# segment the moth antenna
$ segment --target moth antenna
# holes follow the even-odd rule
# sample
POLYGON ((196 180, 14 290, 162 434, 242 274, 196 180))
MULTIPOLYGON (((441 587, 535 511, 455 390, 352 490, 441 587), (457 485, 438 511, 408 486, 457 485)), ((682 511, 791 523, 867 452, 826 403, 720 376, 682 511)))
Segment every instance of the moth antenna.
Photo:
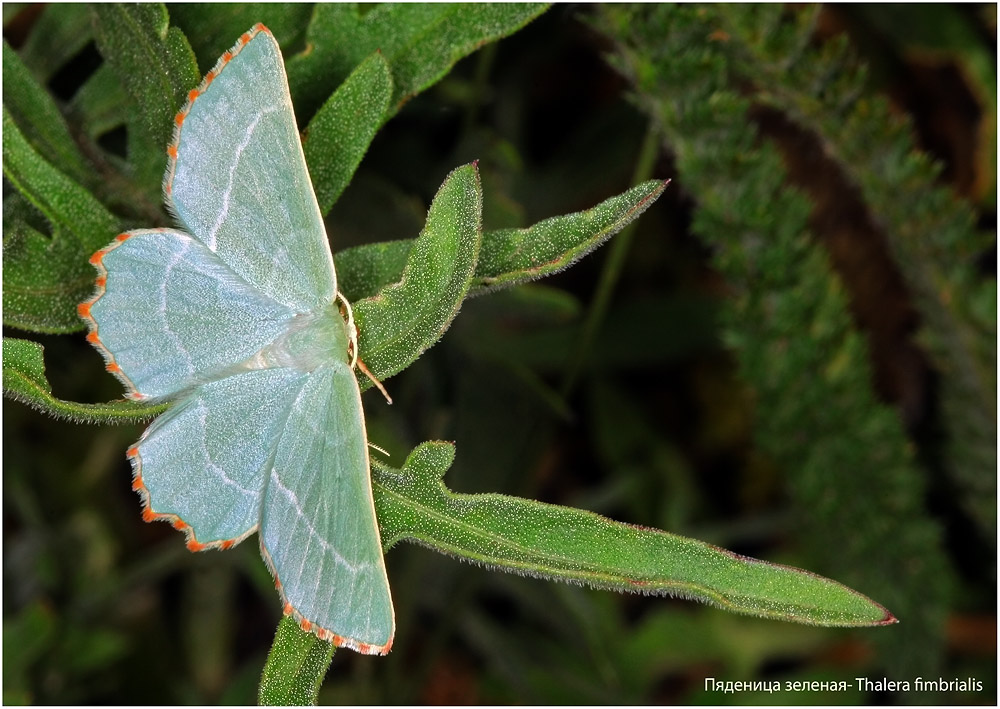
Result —
POLYGON ((370 371, 363 362, 362 360, 356 358, 356 365, 372 382, 378 390, 382 393, 388 404, 392 404, 393 402, 387 391, 382 384, 370 371))
POLYGON ((364 373, 378 389, 382 393, 388 404, 392 404, 393 402, 387 391, 382 384, 370 371, 360 359, 358 356, 358 342, 357 344, 358 331, 354 320, 352 308, 346 298, 338 291, 336 296, 341 302, 346 312, 347 323, 349 334, 349 346, 351 357, 350 366, 352 369, 356 367, 364 373))
POLYGON ((379 446, 369 441, 368 444, 369 447, 381 453, 387 457, 387 459, 391 457, 389 453, 385 450, 379 446))

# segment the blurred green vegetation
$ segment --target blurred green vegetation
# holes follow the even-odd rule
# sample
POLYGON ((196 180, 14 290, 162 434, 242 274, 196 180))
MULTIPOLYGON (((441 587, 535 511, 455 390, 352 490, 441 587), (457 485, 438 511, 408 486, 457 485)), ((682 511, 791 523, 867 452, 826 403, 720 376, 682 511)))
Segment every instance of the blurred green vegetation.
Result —
MULTIPOLYGON (((398 616, 397 642, 386 659, 336 652, 319 703, 996 703, 995 293, 996 7, 931 5, 894 10, 870 5, 803 8, 557 6, 518 33, 463 60, 442 82, 410 101, 387 123, 327 221, 334 248, 417 235, 436 187, 454 166, 480 159, 486 229, 516 227, 590 206, 648 177, 674 177, 674 183, 634 229, 567 271, 530 286, 468 300, 444 340, 389 384, 395 405, 366 393, 369 436, 399 463, 414 444, 431 439, 455 440, 458 453, 447 484, 458 492, 502 492, 595 511, 829 575, 884 603, 901 618, 898 626, 860 631, 821 629, 742 617, 686 602, 610 593, 487 571, 411 545, 399 545, 386 557, 398 616), (916 676, 982 680, 982 693, 894 694, 855 691, 855 676, 913 681, 916 676), (704 691, 705 680, 847 680, 845 693, 720 694, 704 691), (946 230, 927 231, 929 220, 952 216, 946 230), (853 56, 870 66, 868 78, 858 75, 853 56)), ((190 554, 170 526, 143 524, 124 452, 142 428, 75 426, 4 401, 4 702, 9 703, 251 703, 280 613, 271 581, 253 542, 226 553, 190 554)), ((4 37, 64 109, 74 142, 114 157, 130 139, 118 124, 90 137, 72 134, 75 116, 100 117, 103 92, 76 93, 102 63, 90 33, 62 35, 56 29, 90 22, 86 7, 4 5, 4 37)), ((54 393, 65 400, 103 402, 122 394, 82 336, 40 336, 54 393)), ((214 35, 184 25, 187 7, 170 8, 171 21, 188 34, 203 70, 247 27, 262 20, 300 49, 306 40, 303 8, 230 5, 225 15, 236 31, 214 35)), ((4 209, 19 206, 5 182, 4 209)))

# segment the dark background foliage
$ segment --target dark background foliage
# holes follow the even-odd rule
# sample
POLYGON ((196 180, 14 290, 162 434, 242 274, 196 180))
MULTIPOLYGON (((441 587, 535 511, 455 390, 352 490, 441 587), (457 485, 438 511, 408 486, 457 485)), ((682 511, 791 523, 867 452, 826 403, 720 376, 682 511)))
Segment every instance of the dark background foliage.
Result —
MULTIPOLYGON (((742 617, 687 602, 614 594, 497 573, 403 544, 387 555, 398 619, 397 643, 386 659, 337 652, 320 703, 851 703, 916 702, 992 704, 996 701, 995 498, 992 535, 962 502, 964 480, 949 471, 956 443, 942 394, 948 379, 920 334, 928 316, 882 230, 884 223, 824 151, 823 141, 761 95, 781 92, 765 75, 747 79, 763 89, 745 117, 759 144, 774 146, 789 180, 808 201, 812 245, 825 255, 850 318, 830 321, 857 332, 864 369, 849 385, 901 424, 909 467, 918 476, 912 515, 902 522, 880 507, 861 525, 825 526, 823 520, 848 520, 885 471, 828 467, 861 494, 831 498, 845 513, 803 507, 812 498, 790 452, 821 446, 806 420, 799 440, 763 441, 761 416, 779 411, 742 356, 755 331, 733 322, 733 302, 745 297, 787 299, 765 280, 734 283, 725 245, 703 237, 711 175, 678 171, 696 145, 648 132, 656 98, 611 67, 604 56, 644 40, 623 28, 618 8, 559 5, 515 35, 464 59, 446 79, 411 101, 386 125, 327 221, 333 247, 415 236, 438 184, 453 167, 478 158, 483 177, 485 227, 517 226, 588 207, 648 177, 674 177, 674 183, 635 228, 576 266, 533 287, 470 299, 441 343, 387 384, 396 403, 390 408, 371 391, 365 395, 370 437, 397 459, 424 439, 454 440, 458 454, 447 484, 460 492, 498 491, 573 506, 716 543, 739 552, 832 575, 886 604, 901 617, 899 626, 861 630, 821 629, 742 617), (704 691, 706 679, 847 680, 849 692, 726 695, 704 691), (982 693, 898 694, 856 690, 855 676, 913 681, 916 676, 982 680, 982 693), (904 525, 927 529, 935 579, 884 571, 909 552, 904 525), (882 540, 877 553, 850 559, 849 580, 836 558, 867 538, 882 540), (604 297, 608 308, 588 339, 580 333, 604 297)), ((226 553, 189 554, 169 525, 142 523, 123 452, 140 428, 79 427, 4 401, 4 700, 9 703, 253 703, 259 674, 280 613, 271 582, 252 541, 226 553)), ((892 113, 912 115, 915 144, 942 164, 939 182, 970 202, 983 232, 996 230, 995 6, 912 6, 903 14, 877 7, 844 5, 821 9, 809 45, 818 47, 840 35, 870 67, 869 88, 889 96, 892 113)), ((58 397, 105 402, 121 393, 82 336, 31 336, 45 345, 48 374, 58 397)), ((47 85, 63 104, 101 62, 92 42, 69 58, 47 85)), ((4 36, 16 50, 29 41, 40 6, 4 8, 4 36)), ((995 282, 995 235, 965 261, 977 283, 995 282)), ((793 312, 790 340, 820 341, 824 314, 799 322, 793 312)), ((203 72, 236 36, 195 49, 203 72)), ((775 390, 822 409, 809 390, 779 382, 775 390)), ((116 128, 100 138, 104 150, 122 152, 125 136, 116 128)), ((774 230, 793 216, 754 204, 774 230)), ((832 420, 827 427, 853 436, 855 420, 832 420)), ((183 30, 184 6, 170 13, 183 30)), ((246 28, 259 19, 247 8, 246 28)))

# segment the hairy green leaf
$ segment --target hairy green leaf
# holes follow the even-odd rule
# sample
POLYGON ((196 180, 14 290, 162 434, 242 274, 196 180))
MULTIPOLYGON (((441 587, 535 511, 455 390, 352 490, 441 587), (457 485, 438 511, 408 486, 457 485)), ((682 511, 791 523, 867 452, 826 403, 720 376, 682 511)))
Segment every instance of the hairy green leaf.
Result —
POLYGON ((463 495, 448 491, 441 478, 454 459, 453 445, 437 441, 416 447, 399 471, 377 462, 373 464, 375 503, 386 549, 405 538, 471 561, 527 575, 586 584, 604 589, 676 596, 703 601, 739 613, 825 626, 867 626, 893 623, 896 619, 885 608, 839 583, 802 570, 755 560, 703 543, 650 528, 615 522, 590 512, 496 494, 463 495))
MULTIPOLYGON (((643 183, 588 210, 543 220, 528 228, 487 231, 483 236, 483 243, 475 273, 469 289, 470 295, 479 295, 489 291, 512 286, 551 274, 568 267, 597 248, 645 211, 662 193, 669 181, 652 180, 643 183)), ((352 301, 375 293, 386 284, 394 282, 400 278, 413 243, 411 239, 350 247, 337 253, 336 259, 341 291, 352 301)))
POLYGON ((133 179, 150 199, 159 201, 161 183, 167 159, 165 150, 173 135, 175 116, 187 100, 187 93, 199 82, 199 73, 194 54, 183 33, 177 27, 169 27, 166 8, 160 3, 131 5, 119 4, 94 4, 96 39, 99 50, 132 101, 127 125, 128 157, 133 179))
POLYGON ((327 214, 348 184, 381 124, 392 94, 392 78, 388 64, 379 52, 375 52, 357 67, 326 102, 309 123, 305 133, 303 148, 321 213, 327 214))
POLYGON ((51 95, 33 77, 18 55, 4 40, 3 45, 4 104, 28 141, 36 151, 56 168, 79 182, 86 182, 91 173, 72 138, 65 122, 51 95))
POLYGON ((332 643, 320 639, 313 634, 301 630, 292 618, 285 616, 280 621, 259 685, 258 703, 262 706, 283 706, 312 705, 316 703, 319 690, 331 662, 335 649, 332 643))
MULTIPOLYGON (((805 51, 789 72, 783 59, 789 53, 781 35, 765 42, 756 34, 761 8, 736 8, 726 16, 726 28, 745 48, 741 70, 767 79, 769 90, 761 93, 761 102, 777 106, 821 137, 827 153, 858 188, 878 219, 886 241, 922 315, 922 340, 942 377, 942 419, 950 434, 946 465, 963 490, 966 505, 990 541, 996 539, 996 279, 979 277, 975 257, 993 238, 978 231, 971 206, 938 183, 939 166, 917 149, 909 119, 898 114, 883 97, 868 101, 856 100, 865 90, 866 73, 843 43, 805 51), (837 82, 819 79, 827 76, 838 76, 837 82)), ((946 6, 934 13, 938 22, 925 25, 938 31, 948 24, 953 8, 946 6)), ((956 19, 955 31, 961 33, 964 26, 956 19)), ((896 14, 887 10, 886 22, 896 14)))
MULTIPOLYGON (((850 582, 861 580, 906 620, 897 631, 878 635, 885 666, 930 673, 940 672, 941 622, 951 576, 942 550, 941 529, 924 508, 926 476, 920 471, 897 412, 879 402, 871 389, 872 375, 864 336, 853 326, 844 289, 823 248, 809 235, 810 202, 798 191, 787 189, 782 157, 770 142, 760 139, 747 115, 753 101, 742 72, 748 61, 744 42, 790 42, 804 48, 812 41, 808 26, 788 27, 798 16, 781 8, 655 5, 651 6, 609 6, 602 11, 618 36, 616 63, 635 83, 639 103, 653 117, 678 160, 678 170, 697 199, 692 230, 711 247, 714 264, 734 292, 720 316, 724 338, 740 361, 740 373, 752 389, 756 414, 755 437, 761 451, 787 471, 788 484, 799 510, 802 543, 832 572, 850 582), (737 33, 728 27, 722 15, 755 13, 751 29, 737 33), (703 41, 720 32, 727 41, 703 41)), ((794 54, 769 90, 792 80, 805 60, 794 54)), ((854 97, 849 105, 871 105, 854 97)))
POLYGON ((110 241, 118 230, 118 220, 110 213, 85 189, 54 168, 34 151, 5 108, 3 114, 3 171, 8 180, 51 223, 51 240, 21 219, 5 223, 3 255, 4 275, 3 291, 4 323, 36 332, 63 333, 84 329, 76 313, 76 305, 92 293, 94 285, 94 272, 88 261, 90 255, 110 241))
POLYGON ((95 4, 92 9, 95 14, 96 41, 103 57, 110 66, 133 101, 150 139, 163 148, 172 139, 175 116, 187 100, 187 92, 198 83, 199 75, 193 52, 181 30, 170 27, 166 8, 160 3, 134 5, 114 4, 95 4))
POLYGON ((478 294, 486 290, 513 285, 551 274, 568 267, 598 247, 645 211, 662 193, 670 181, 650 180, 634 187, 621 195, 609 199, 589 210, 545 220, 525 229, 509 229, 490 232, 484 241, 473 285, 474 292, 478 294))
POLYGON ((469 4, 385 3, 371 8, 353 3, 317 4, 307 32, 306 50, 287 60, 290 87, 297 106, 304 116, 310 116, 323 99, 362 61, 374 51, 380 50, 392 68, 394 88, 391 112, 395 111, 403 102, 441 79, 456 62, 485 44, 512 33, 543 12, 547 4, 500 3, 469 4))
POLYGON ((166 403, 153 405, 124 400, 98 404, 86 404, 66 401, 53 396, 50 385, 45 376, 43 348, 40 344, 26 340, 4 337, 2 351, 4 396, 20 402, 54 417, 66 419, 79 423, 131 423, 145 421, 167 409, 166 403))
POLYGON ((401 279, 407 260, 415 242, 414 238, 393 241, 372 243, 346 248, 336 253, 334 257, 338 279, 338 287, 342 294, 352 303, 373 296, 382 288, 401 279))
MULTIPOLYGON (((354 303, 354 312, 359 330, 359 350, 365 364, 381 380, 404 369, 438 340, 450 324, 466 294, 476 265, 481 243, 481 220, 482 198, 478 170, 474 163, 456 169, 447 177, 432 202, 424 229, 413 245, 400 280, 384 288, 375 296, 354 303)), ((369 383, 362 379, 363 389, 369 383)))

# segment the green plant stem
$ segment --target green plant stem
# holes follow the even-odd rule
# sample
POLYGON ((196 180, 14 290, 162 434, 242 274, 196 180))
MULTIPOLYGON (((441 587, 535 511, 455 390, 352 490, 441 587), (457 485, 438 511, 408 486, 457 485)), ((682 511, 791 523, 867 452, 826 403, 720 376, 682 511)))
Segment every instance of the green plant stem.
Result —
MULTIPOLYGON (((578 344, 568 365, 560 391, 563 398, 567 398, 574 388, 595 344, 598 331, 606 319, 608 309, 630 249, 635 227, 634 223, 621 231, 611 244, 604 262, 595 293, 581 330, 578 344)), ((656 159, 659 153, 659 135, 654 124, 650 122, 640 150, 632 180, 632 185, 650 179, 656 159)))
POLYGON ((260 705, 280 706, 315 705, 319 691, 335 651, 333 644, 303 630, 288 616, 282 616, 259 684, 258 701, 260 705))

